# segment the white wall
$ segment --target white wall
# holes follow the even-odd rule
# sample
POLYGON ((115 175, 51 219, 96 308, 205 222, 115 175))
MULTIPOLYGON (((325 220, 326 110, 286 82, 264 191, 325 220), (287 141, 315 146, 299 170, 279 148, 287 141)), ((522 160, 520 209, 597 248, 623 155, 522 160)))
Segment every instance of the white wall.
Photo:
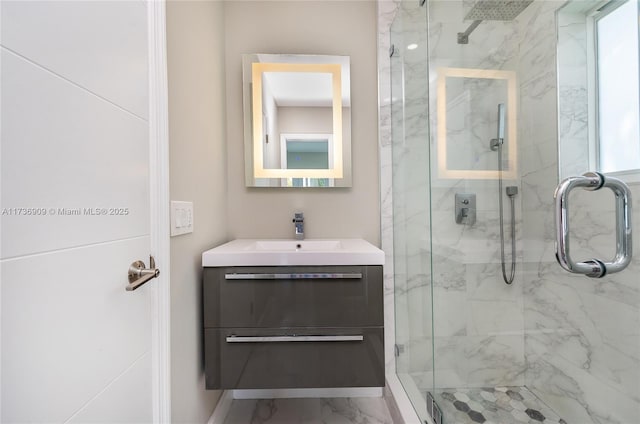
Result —
POLYGON ((171 167, 170 195, 173 200, 194 201, 194 233, 171 238, 171 374, 172 423, 205 423, 210 416, 220 395, 220 391, 208 391, 204 389, 202 333, 201 266, 201 252, 227 241, 226 221, 225 112, 223 3, 216 1, 170 1, 167 5, 167 33, 168 53, 170 156, 171 167))
POLYGON ((361 237, 379 246, 380 230, 379 176, 377 138, 376 4, 372 1, 234 1, 225 3, 226 39, 228 200, 229 238, 291 238, 294 232, 291 222, 294 211, 303 211, 305 215, 305 234, 310 238, 333 237, 361 237), (351 79, 352 146, 353 187, 327 190, 246 188, 244 176, 242 86, 242 64, 241 55, 247 53, 280 53, 348 55, 351 59, 351 73, 358 76, 351 79))

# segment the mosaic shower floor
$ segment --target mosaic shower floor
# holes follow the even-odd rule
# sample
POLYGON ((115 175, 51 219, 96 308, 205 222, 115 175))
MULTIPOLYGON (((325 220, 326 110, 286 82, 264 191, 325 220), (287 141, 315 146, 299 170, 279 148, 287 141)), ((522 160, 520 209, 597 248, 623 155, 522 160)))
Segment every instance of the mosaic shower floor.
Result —
POLYGON ((543 423, 548 424, 568 424, 548 407, 529 390, 525 387, 487 387, 485 388, 457 389, 438 389, 433 396, 443 413, 443 424, 474 424, 478 423, 491 424, 518 424, 522 423, 537 424, 543 423))

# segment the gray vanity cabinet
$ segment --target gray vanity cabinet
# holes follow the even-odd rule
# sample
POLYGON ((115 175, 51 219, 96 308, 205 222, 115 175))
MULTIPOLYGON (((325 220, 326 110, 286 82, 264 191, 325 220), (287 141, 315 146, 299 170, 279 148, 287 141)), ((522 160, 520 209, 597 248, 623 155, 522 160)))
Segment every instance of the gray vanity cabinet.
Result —
POLYGON ((288 266, 284 267, 218 267, 204 268, 203 293, 204 342, 206 389, 320 388, 325 387, 384 387, 383 298, 382 266, 288 266))

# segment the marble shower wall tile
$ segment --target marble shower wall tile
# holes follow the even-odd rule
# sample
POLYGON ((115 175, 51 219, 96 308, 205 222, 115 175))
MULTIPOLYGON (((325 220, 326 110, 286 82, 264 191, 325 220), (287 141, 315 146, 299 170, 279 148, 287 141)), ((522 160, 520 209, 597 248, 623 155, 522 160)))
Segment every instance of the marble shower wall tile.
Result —
MULTIPOLYGON (((435 379, 437 387, 477 387, 495 385, 523 385, 525 367, 523 330, 524 326, 523 305, 523 272, 517 268, 515 283, 507 286, 503 281, 500 268, 496 264, 484 263, 459 264, 449 259, 439 258, 434 265, 435 281, 433 290, 434 306, 434 332, 436 349, 435 358, 435 379), (440 268, 447 270, 462 270, 462 274, 455 274, 454 279, 438 278, 440 268)), ((422 370, 417 366, 411 370, 415 372, 422 370)))
POLYGON ((457 33, 465 31, 471 22, 463 20, 468 8, 460 1, 436 0, 429 3, 429 39, 431 67, 436 68, 442 66, 489 69, 508 69, 517 57, 518 53, 518 45, 512 41, 517 35, 517 28, 509 22, 493 21, 485 21, 477 27, 469 38, 469 45, 457 44, 457 33))
POLYGON ((574 175, 579 175, 587 171, 589 167, 589 144, 587 93, 588 84, 587 63, 587 26, 584 12, 580 13, 571 13, 566 6, 557 14, 558 47, 558 69, 562 70, 558 74, 559 140, 560 152, 559 169, 562 178, 574 175))
POLYGON ((537 282, 531 294, 531 302, 535 305, 527 316, 536 327, 528 330, 526 341, 529 366, 526 377, 527 385, 542 399, 570 422, 591 423, 630 423, 635 421, 639 413, 638 384, 640 377, 639 372, 638 347, 640 343, 638 332, 638 310, 636 305, 624 304, 581 289, 584 277, 569 278, 560 275, 556 278, 537 282))
MULTIPOLYGON (((424 337, 413 337, 405 347, 406 356, 408 357, 408 363, 409 367, 407 372, 411 374, 428 372, 432 374, 433 368, 433 343, 431 334, 424 337)), ((432 381, 427 381, 428 385, 421 385, 417 384, 420 389, 431 390, 432 381)))
MULTIPOLYGON (((526 282, 524 295, 525 325, 526 385, 547 404, 569 422, 588 423, 634 423, 640 414, 640 290, 635 283, 639 269, 638 261, 634 261, 627 272, 609 275, 601 280, 566 273, 555 263, 554 252, 553 192, 558 182, 558 136, 561 148, 562 174, 584 172, 586 134, 586 116, 584 80, 579 73, 583 42, 577 34, 578 22, 570 19, 560 22, 560 31, 574 31, 573 45, 559 45, 561 59, 555 56, 556 19, 555 10, 563 3, 535 1, 518 19, 521 28, 521 109, 524 116, 521 134, 521 155, 527 157, 522 179, 524 220, 524 278, 526 282), (562 66, 576 66, 565 75, 573 84, 557 93, 556 60, 560 60, 562 66), (560 97, 560 122, 556 111, 556 96, 560 97)), ((613 200, 610 192, 575 192, 570 209, 572 256, 577 259, 596 257, 610 259, 616 249, 613 234, 613 200)), ((636 185, 631 188, 636 198, 640 193, 640 187, 636 185)))
POLYGON ((455 387, 460 388, 497 386, 504 385, 524 385, 524 342, 521 334, 508 335, 435 337, 435 387, 455 387))
MULTIPOLYGON (((490 140, 497 136, 496 131, 498 123, 497 105, 501 103, 506 104, 508 97, 506 80, 459 78, 447 78, 446 85, 446 92, 447 102, 446 113, 447 167, 451 169, 474 170, 498 170, 497 153, 489 148, 490 140)), ((508 154, 511 143, 507 142, 503 148, 503 163, 504 169, 509 169, 508 154)))
MULTIPOLYGON (((599 279, 567 274, 549 257, 546 262, 536 265, 530 264, 527 271, 531 282, 525 294, 525 302, 527 333, 526 343, 528 360, 527 383, 538 395, 555 409, 562 411, 569 422, 604 423, 632 423, 640 412, 640 312, 640 291, 637 286, 638 261, 634 261, 626 271, 599 279)), ((571 218, 574 226, 581 225, 572 237, 576 258, 600 257, 609 259, 616 248, 612 236, 613 201, 597 200, 601 192, 589 193, 583 192, 574 200, 571 218)), ((640 188, 636 185, 631 187, 634 195, 640 195, 640 188)), ((637 240, 633 248, 640 247, 637 240)))

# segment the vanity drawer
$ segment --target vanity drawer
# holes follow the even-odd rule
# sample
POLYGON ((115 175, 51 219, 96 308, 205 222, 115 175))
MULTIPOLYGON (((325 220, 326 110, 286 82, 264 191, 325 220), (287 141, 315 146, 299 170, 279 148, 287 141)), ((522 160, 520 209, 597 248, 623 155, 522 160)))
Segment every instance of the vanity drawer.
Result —
POLYGON ((359 327, 383 325, 383 287, 382 266, 313 266, 293 267, 245 267, 205 268, 203 282, 204 328, 223 327, 261 327, 265 328, 286 327, 333 327, 342 326, 359 327))
POLYGON ((384 376, 383 329, 379 327, 367 328, 277 329, 205 329, 205 369, 207 389, 311 388, 336 387, 381 387, 385 385, 384 376))

